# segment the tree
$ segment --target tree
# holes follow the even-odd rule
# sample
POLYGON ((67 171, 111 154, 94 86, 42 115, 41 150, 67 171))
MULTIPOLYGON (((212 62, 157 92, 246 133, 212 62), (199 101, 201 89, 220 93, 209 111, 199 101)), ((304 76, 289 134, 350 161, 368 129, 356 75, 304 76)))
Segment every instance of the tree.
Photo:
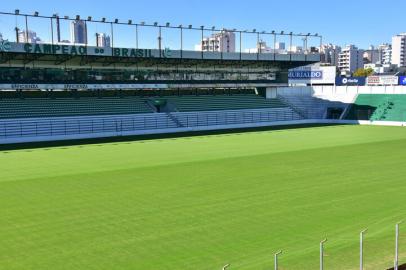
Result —
POLYGON ((356 70, 353 74, 354 77, 366 77, 370 76, 374 74, 374 70, 371 68, 363 69, 365 68, 360 68, 356 70))

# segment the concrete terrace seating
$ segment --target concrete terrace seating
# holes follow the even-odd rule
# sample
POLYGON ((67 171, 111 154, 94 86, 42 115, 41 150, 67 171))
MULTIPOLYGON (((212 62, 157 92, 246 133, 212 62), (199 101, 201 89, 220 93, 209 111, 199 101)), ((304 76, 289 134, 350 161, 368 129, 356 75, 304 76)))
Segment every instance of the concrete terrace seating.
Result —
POLYGON ((5 143, 28 142, 38 140, 73 139, 118 136, 163 133, 183 132, 187 131, 210 130, 244 127, 253 127, 266 126, 270 123, 279 123, 287 121, 292 121, 303 120, 303 118, 288 107, 267 109, 218 111, 192 112, 160 113, 132 114, 128 115, 109 115, 87 116, 59 117, 7 119, 0 119, 0 144, 5 143))
POLYGON ((324 119, 328 108, 340 108, 345 109, 348 105, 345 103, 334 101, 327 100, 311 96, 288 95, 284 96, 279 97, 293 108, 301 112, 302 115, 309 119, 324 119))
POLYGON ((280 108, 287 107, 280 100, 276 99, 266 99, 263 97, 254 94, 242 95, 218 95, 214 96, 210 95, 204 96, 179 96, 163 97, 160 99, 166 99, 169 103, 173 104, 176 109, 180 112, 207 111, 233 110, 250 109, 280 108))
POLYGON ((0 99, 0 119, 42 117, 82 116, 89 115, 103 115, 126 114, 149 113, 153 112, 150 107, 146 104, 145 99, 137 97, 130 97, 122 98, 113 97, 109 98, 82 98, 78 99, 68 98, 53 99, 41 98, 19 99, 0 99))
POLYGON ((224 125, 238 125, 250 123, 277 122, 303 120, 303 118, 289 107, 285 107, 281 108, 262 109, 246 110, 215 111, 195 112, 184 112, 170 113, 171 116, 176 119, 176 121, 180 126, 185 127, 213 126, 224 125))

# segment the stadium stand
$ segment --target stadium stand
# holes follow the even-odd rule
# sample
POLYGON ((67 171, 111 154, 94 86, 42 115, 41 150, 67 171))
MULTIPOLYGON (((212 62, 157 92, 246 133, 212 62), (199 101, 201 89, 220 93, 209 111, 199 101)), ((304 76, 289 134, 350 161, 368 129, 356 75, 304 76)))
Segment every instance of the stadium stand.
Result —
POLYGON ((292 122, 306 118, 293 109, 278 98, 267 99, 261 95, 256 94, 255 89, 191 89, 189 90, 152 90, 136 91, 132 90, 66 91, 3 91, 0 96, 0 143, 25 142, 39 140, 69 139, 162 133, 220 129, 263 126, 271 123, 292 122))
POLYGON ((177 111, 182 112, 205 111, 230 110, 250 109, 273 108, 278 108, 287 107, 280 100, 276 99, 266 99, 263 97, 253 94, 249 95, 232 95, 210 96, 191 96, 173 97, 169 97, 165 98, 166 101, 173 104, 177 111))
POLYGON ((192 112, 155 113, 123 115, 91 116, 59 117, 30 118, 10 119, 0 119, 0 142, 13 141, 31 141, 36 138, 43 139, 46 137, 53 140, 60 136, 64 139, 69 138, 128 135, 141 134, 149 134, 167 132, 173 132, 178 130, 185 131, 200 129, 205 129, 222 128, 248 125, 252 124, 259 125, 263 123, 286 121, 302 120, 303 118, 288 107, 283 108, 279 108, 248 110, 236 110, 192 112))
POLYGON ((173 90, 157 91, 108 90, 104 91, 45 91, 3 92, 0 96, 0 141, 7 142, 14 142, 51 139, 84 138, 102 136, 113 136, 175 132, 198 130, 222 129, 232 127, 260 126, 264 124, 301 120, 305 118, 277 98, 271 99, 255 94, 253 89, 238 90, 216 91, 212 90, 186 91, 173 90))
MULTIPOLYGON (((252 94, 220 95, 203 95, 199 96, 193 95, 154 97, 138 97, 132 96, 112 97, 81 97, 79 93, 76 98, 46 98, 42 97, 38 98, 33 97, 23 98, 2 98, 0 101, 0 119, 21 118, 31 118, 52 117, 114 115, 165 112, 187 112, 212 111, 254 109, 283 108, 287 106, 277 99, 266 99, 258 95, 252 94)), ((38 95, 44 95, 39 92, 38 95)))
POLYGON ((354 103, 349 110, 346 119, 351 120, 360 120, 383 121, 406 121, 406 95, 398 94, 360 94, 354 103))
POLYGON ((332 101, 311 96, 287 95, 278 95, 279 100, 283 101, 285 104, 289 105, 292 109, 305 118, 310 119, 315 119, 338 118, 336 117, 330 117, 329 112, 336 110, 341 111, 342 114, 348 106, 348 104, 337 101, 332 101))
POLYGON ((78 99, 66 98, 59 99, 39 98, 17 99, 2 99, 0 102, 0 119, 17 118, 46 117, 78 116, 93 115, 129 114, 146 113, 153 113, 152 109, 146 104, 146 100, 138 97, 114 98, 82 98, 78 99))

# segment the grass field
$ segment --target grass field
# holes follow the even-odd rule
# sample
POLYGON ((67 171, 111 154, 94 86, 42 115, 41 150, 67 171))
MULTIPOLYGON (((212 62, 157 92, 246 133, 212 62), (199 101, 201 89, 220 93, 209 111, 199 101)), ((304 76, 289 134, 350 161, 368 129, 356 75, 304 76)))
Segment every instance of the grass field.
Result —
MULTIPOLYGON (((273 253, 281 249, 280 269, 317 269, 319 241, 327 236, 325 269, 358 269, 359 232, 365 228, 369 229, 365 237, 365 269, 385 269, 393 265, 394 241, 394 224, 406 217, 406 129, 397 127, 349 126, 331 126, 310 128, 114 143, 0 152, 0 269, 9 270, 58 270, 62 269, 127 270, 141 269, 146 270, 174 269, 215 270, 230 262, 233 269, 273 269, 273 253)), ((401 234, 401 260, 406 263, 406 224, 401 234)))

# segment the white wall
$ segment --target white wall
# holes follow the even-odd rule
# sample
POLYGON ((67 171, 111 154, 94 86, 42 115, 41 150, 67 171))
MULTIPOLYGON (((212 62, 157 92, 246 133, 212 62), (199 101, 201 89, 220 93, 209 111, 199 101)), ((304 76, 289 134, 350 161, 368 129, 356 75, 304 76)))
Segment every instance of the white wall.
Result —
POLYGON ((406 94, 406 86, 305 86, 301 87, 283 87, 267 88, 266 94, 267 98, 273 98, 279 95, 290 95, 309 96, 313 96, 334 101, 349 102, 353 102, 358 94, 406 94))
POLYGON ((317 64, 291 69, 289 71, 289 82, 288 80, 289 85, 306 85, 310 84, 314 85, 327 84, 335 84, 337 68, 334 66, 321 66, 317 64), (304 72, 312 73, 310 77, 302 77, 304 74, 304 72))

